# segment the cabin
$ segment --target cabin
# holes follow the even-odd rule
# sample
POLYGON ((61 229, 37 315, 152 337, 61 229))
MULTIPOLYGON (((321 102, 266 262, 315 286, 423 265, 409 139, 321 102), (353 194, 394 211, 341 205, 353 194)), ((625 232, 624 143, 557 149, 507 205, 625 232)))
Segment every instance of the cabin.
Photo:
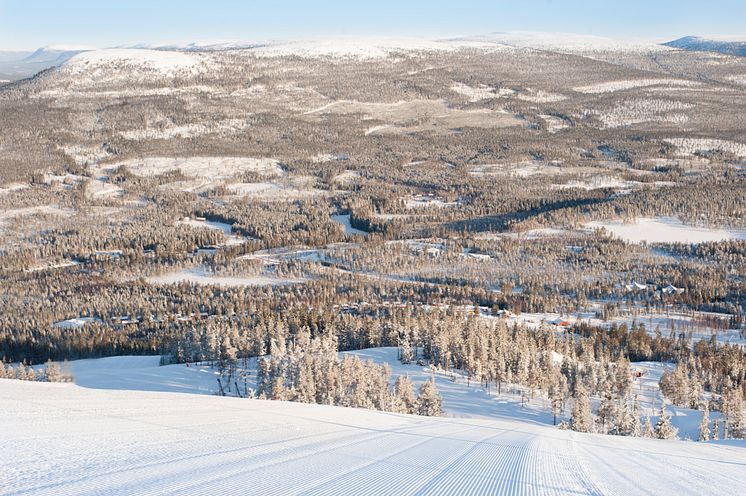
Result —
POLYGON ((648 285, 646 284, 641 284, 634 281, 632 281, 631 284, 626 285, 625 288, 628 292, 637 291, 644 291, 648 289, 648 285))
POLYGON ((661 290, 663 292, 662 293, 671 295, 674 294, 681 294, 685 292, 685 288, 678 288, 670 284, 669 285, 665 287, 661 290))

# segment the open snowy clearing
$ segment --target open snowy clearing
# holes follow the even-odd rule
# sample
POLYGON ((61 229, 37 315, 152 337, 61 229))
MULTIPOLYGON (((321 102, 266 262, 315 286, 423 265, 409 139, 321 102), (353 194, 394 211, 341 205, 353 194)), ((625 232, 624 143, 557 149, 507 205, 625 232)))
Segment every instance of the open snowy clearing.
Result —
POLYGON ((190 138, 215 133, 223 133, 227 134, 236 133, 249 128, 250 124, 244 119, 225 119, 216 121, 193 123, 182 125, 175 125, 166 121, 157 126, 152 126, 124 131, 117 133, 124 138, 130 140, 140 141, 160 139, 183 138, 190 138))
POLYGON ((499 175, 520 178, 528 178, 534 176, 586 175, 599 174, 608 174, 608 170, 601 167, 563 167, 561 163, 552 162, 548 163, 532 161, 522 161, 519 162, 487 164, 473 165, 468 167, 469 174, 478 177, 486 177, 499 175))
POLYGON ((121 166, 126 166, 129 171, 138 176, 150 177, 176 171, 181 172, 184 176, 217 180, 226 179, 245 172, 254 172, 269 175, 281 175, 283 171, 277 160, 266 158, 234 157, 191 157, 181 158, 151 157, 142 159, 133 159, 111 165, 107 165, 101 170, 112 172, 121 166))
POLYGON ((514 94, 514 90, 506 88, 501 88, 499 89, 481 84, 476 87, 472 87, 464 83, 456 82, 449 88, 454 92, 466 97, 471 103, 475 102, 497 98, 514 94))
POLYGON ((692 87, 702 86, 700 82, 677 79, 640 79, 638 80, 625 80, 604 82, 591 85, 573 88, 574 91, 587 94, 596 94, 609 93, 628 90, 630 89, 654 86, 669 86, 692 87))
POLYGON ((248 238, 246 238, 233 234, 231 225, 226 223, 214 221, 186 218, 176 222, 179 225, 187 225, 199 229, 209 229, 222 231, 226 238, 225 245, 234 245, 243 243, 248 238))
POLYGON ((345 233, 351 235, 355 235, 368 236, 368 232, 352 227, 351 222, 351 214, 340 214, 338 215, 332 215, 331 217, 333 221, 343 226, 345 233))
POLYGON ((227 191, 232 195, 237 197, 257 199, 265 201, 282 201, 324 195, 328 193, 323 190, 317 189, 300 178, 294 178, 293 180, 280 183, 265 182, 249 183, 236 183, 226 184, 227 191))
POLYGON ((145 279, 148 283, 158 285, 166 285, 182 283, 187 283, 201 285, 212 285, 228 287, 249 286, 272 286, 299 283, 303 280, 261 275, 239 276, 221 276, 212 274, 203 268, 187 268, 161 275, 148 277, 145 279))
POLYGON ((742 158, 746 156, 746 144, 732 141, 716 139, 696 138, 671 138, 664 141, 675 146, 681 154, 688 155, 704 152, 720 151, 732 154, 742 158))
POLYGON ((320 118, 325 114, 338 114, 343 115, 362 114, 369 120, 383 121, 385 124, 373 126, 366 131, 366 135, 386 133, 419 132, 467 127, 484 128, 496 128, 523 125, 525 123, 510 113, 486 109, 464 110, 449 107, 444 100, 420 100, 402 101, 394 103, 364 102, 341 100, 329 103, 321 107, 304 112, 305 116, 320 118))
POLYGON ((567 120, 556 116, 544 114, 540 114, 539 117, 541 117, 545 124, 546 128, 549 133, 555 133, 570 127, 571 123, 567 120))
POLYGON ((577 494, 739 494, 746 471, 746 451, 739 446, 661 441, 588 435, 512 421, 418 417, 336 407, 168 393, 89 390, 74 385, 0 380, 0 422, 4 427, 2 447, 10 455, 0 459, 0 495, 169 494, 577 494))
POLYGON ((590 112, 599 118, 606 128, 614 128, 649 122, 661 123, 662 122, 679 123, 679 124, 688 122, 689 118, 687 114, 682 112, 692 108, 692 104, 672 100, 654 99, 633 99, 620 102, 610 110, 601 112, 590 112))
POLYGON ((697 243, 710 242, 734 239, 746 239, 746 231, 695 227, 687 225, 676 219, 668 218, 641 218, 633 223, 610 223, 594 222, 587 225, 591 228, 603 228, 612 234, 628 242, 635 243, 647 242, 652 243, 697 243))

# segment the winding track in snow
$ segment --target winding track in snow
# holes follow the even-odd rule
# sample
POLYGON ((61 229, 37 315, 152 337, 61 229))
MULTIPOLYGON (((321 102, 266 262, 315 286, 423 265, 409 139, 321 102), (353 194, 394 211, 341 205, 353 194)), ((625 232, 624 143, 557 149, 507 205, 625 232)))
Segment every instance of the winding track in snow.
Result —
POLYGON ((407 494, 415 495, 559 494, 738 494, 746 474, 746 447, 586 435, 513 420, 426 418, 355 409, 172 393, 88 389, 72 385, 0 380, 0 453, 0 495, 47 494, 132 494, 155 495, 184 494, 306 494, 342 495, 407 494))

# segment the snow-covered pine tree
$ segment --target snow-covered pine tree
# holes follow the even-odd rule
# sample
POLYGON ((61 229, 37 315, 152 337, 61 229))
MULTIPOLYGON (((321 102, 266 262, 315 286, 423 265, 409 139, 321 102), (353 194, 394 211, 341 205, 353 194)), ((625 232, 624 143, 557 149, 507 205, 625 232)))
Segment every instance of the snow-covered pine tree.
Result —
POLYGON ((722 410, 725 417, 724 434, 724 439, 732 438, 735 439, 740 439, 744 438, 745 431, 746 427, 744 418, 743 401, 743 397, 739 386, 734 386, 724 393, 722 400, 722 410))
POLYGON ((628 400, 621 400, 618 406, 618 416, 616 429, 614 433, 623 436, 628 436, 639 437, 641 429, 640 426, 638 409, 635 398, 634 406, 630 408, 628 400))
POLYGON ((270 358, 259 358, 258 361, 257 384, 257 393, 260 398, 267 398, 271 396, 272 374, 270 358))
POLYGON ((71 367, 69 361, 65 359, 62 366, 61 373, 61 378, 62 382, 73 382, 73 375, 71 367))
POLYGON ((664 404, 661 408, 658 421, 656 423, 654 431, 655 433, 655 437, 659 439, 674 439, 678 432, 676 428, 672 425, 670 416, 666 410, 664 404))
POLYGON ((408 413, 412 414, 416 413, 417 404, 417 400, 412 382, 406 375, 397 377, 394 387, 395 403, 395 410, 399 413, 408 413))
POLYGON ((620 398, 626 397, 630 391, 632 386, 632 370, 629 361, 624 358, 620 358, 616 363, 615 376, 615 384, 617 393, 620 398))
POLYGON ((49 382, 62 382, 62 373, 60 367, 54 362, 49 359, 46 364, 44 370, 45 376, 45 380, 49 382))
POLYGON ((618 427, 617 422, 617 408, 616 401, 611 391, 611 384, 607 381, 605 390, 602 394, 601 402, 598 408, 596 421, 597 425, 596 433, 597 432, 605 434, 608 433, 616 433, 618 427))
POLYGON ((593 424, 593 420, 589 398, 585 388, 579 380, 576 382, 575 395, 574 393, 575 401, 572 412, 571 423, 571 428, 576 431, 581 432, 590 432, 593 424))
POLYGON ((642 436, 642 426, 640 420, 639 402, 637 395, 634 395, 631 411, 626 404, 623 431, 622 435, 626 435, 634 437, 638 437, 642 436))
POLYGON ((413 361, 414 357, 413 349, 409 341, 408 337, 405 336, 402 340, 400 344, 399 350, 400 360, 402 364, 409 364, 413 361))
POLYGON ((701 442, 705 442, 710 440, 710 428, 709 411, 709 407, 706 401, 704 405, 703 415, 699 427, 698 440, 701 442))
POLYGON ((551 403, 551 407, 553 416, 553 425, 557 425, 557 417, 562 411, 564 403, 564 392, 561 381, 558 374, 552 374, 548 392, 551 403))
POLYGON ((299 366, 298 383, 296 387, 296 393, 295 400, 300 402, 309 403, 314 403, 316 398, 316 386, 314 382, 312 364, 310 360, 306 360, 299 366))
POLYGON ((653 438, 655 434, 654 431, 650 415, 647 415, 646 418, 644 425, 642 429, 642 437, 647 438, 653 438))
POLYGON ((271 394, 270 399, 280 401, 284 401, 288 399, 290 392, 285 386, 285 380, 282 374, 276 375, 272 378, 271 387, 271 394))
POLYGON ((435 384, 434 379, 431 379, 423 383, 420 388, 417 403, 418 414, 425 416, 439 416, 442 412, 442 400, 435 384))

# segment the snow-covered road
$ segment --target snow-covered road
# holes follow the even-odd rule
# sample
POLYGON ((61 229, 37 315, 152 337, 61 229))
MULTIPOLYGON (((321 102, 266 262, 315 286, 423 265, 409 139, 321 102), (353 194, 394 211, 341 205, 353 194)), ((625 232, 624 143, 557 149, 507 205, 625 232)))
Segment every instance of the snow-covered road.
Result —
POLYGON ((86 389, 73 385, 0 380, 0 494, 109 494, 325 494, 523 494, 740 494, 746 477, 746 448, 739 446, 636 439, 574 433, 518 421, 447 418, 426 418, 354 409, 175 393, 86 389))

